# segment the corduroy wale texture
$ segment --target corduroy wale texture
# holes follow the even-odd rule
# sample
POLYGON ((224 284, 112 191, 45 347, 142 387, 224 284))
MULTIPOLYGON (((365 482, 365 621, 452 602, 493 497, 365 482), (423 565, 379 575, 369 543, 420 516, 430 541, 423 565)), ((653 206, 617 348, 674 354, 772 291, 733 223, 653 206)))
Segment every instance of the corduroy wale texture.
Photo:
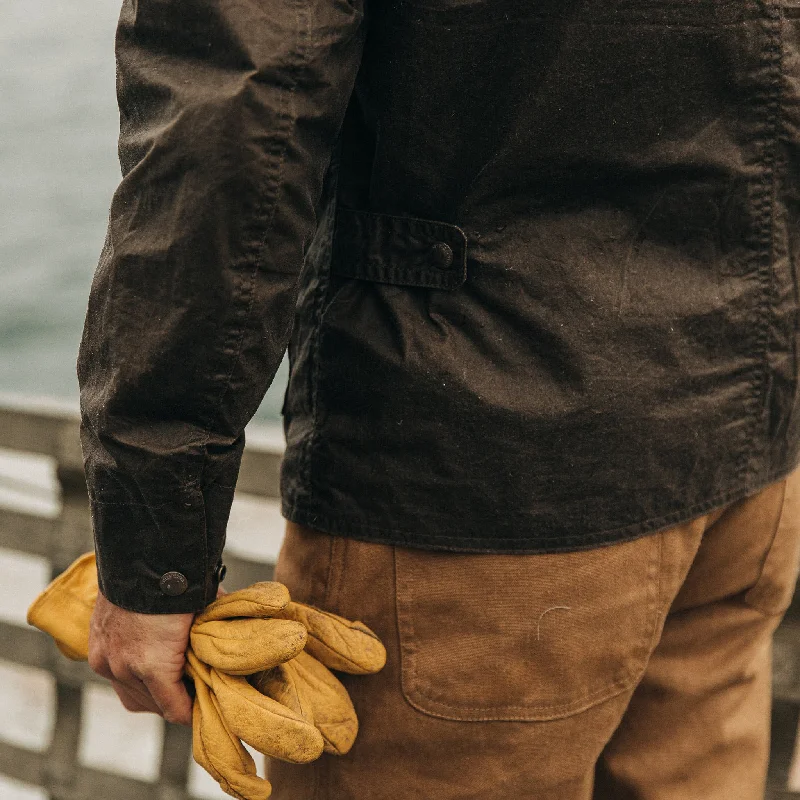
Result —
POLYGON ((503 553, 575 551, 663 529, 755 492, 792 471, 800 454, 798 370, 800 169, 800 9, 781 0, 380 0, 124 0, 117 36, 122 180, 112 202, 108 232, 93 285, 79 360, 84 448, 102 588, 112 602, 142 612, 194 611, 212 601, 244 433, 289 344, 291 375, 284 408, 287 448, 282 474, 283 514, 291 520, 335 534, 416 548, 503 553), (187 576, 188 590, 176 598, 159 592, 159 578, 173 569, 187 576))
MULTIPOLYGON (((366 626, 291 600, 285 586, 275 582, 262 582, 220 597, 193 620, 185 673, 194 681, 193 728, 193 757, 220 785, 225 792, 239 800, 264 800, 271 795, 270 783, 257 775, 255 763, 242 741, 270 757, 306 764, 325 752, 340 755, 350 750, 358 732, 358 721, 348 693, 330 669, 363 675, 380 671, 387 656, 381 641, 366 626)), ((89 625, 98 590, 95 557, 92 552, 81 557, 51 583, 29 608, 28 622, 51 635, 64 655, 77 661, 88 658, 89 625)))

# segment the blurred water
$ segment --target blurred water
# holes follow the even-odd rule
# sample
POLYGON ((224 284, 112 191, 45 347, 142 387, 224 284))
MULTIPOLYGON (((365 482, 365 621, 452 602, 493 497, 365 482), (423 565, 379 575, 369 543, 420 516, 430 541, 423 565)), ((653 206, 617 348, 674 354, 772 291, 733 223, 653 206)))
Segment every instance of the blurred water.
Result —
MULTIPOLYGON (((114 33, 120 0, 36 0, 0 0, 0 391, 77 399, 75 363, 90 282, 103 240, 109 202, 120 176, 115 147, 118 124, 114 80, 114 33)), ((157 772, 161 730, 156 718, 128 715, 108 692, 95 688, 85 694, 86 715, 80 741, 80 760, 85 764, 147 779, 157 772)), ((53 680, 40 670, 23 670, 0 660, 0 738, 34 750, 46 748, 52 730, 53 680)), ((47 459, 0 450, 0 505, 28 513, 51 516, 59 512, 53 464, 47 459)), ((280 544, 283 525, 277 504, 239 495, 231 516, 230 551, 274 561, 280 544)), ((49 578, 49 565, 40 559, 0 550, 0 619, 24 626, 26 607, 49 578)), ((0 776, 0 797, 4 800, 47 800, 43 791, 0 776)), ((278 418, 286 370, 284 364, 257 417, 275 422, 278 418)), ((196 765, 192 770, 192 789, 199 796, 211 799, 226 797, 196 765)))
MULTIPOLYGON (((36 0, 1 0, 0 5, 0 390, 76 399, 75 363, 90 282, 103 240, 110 198, 120 177, 116 153, 118 119, 115 96, 114 32, 120 4, 111 0, 36 0)), ((286 370, 284 364, 258 415, 261 419, 277 420, 286 370)))

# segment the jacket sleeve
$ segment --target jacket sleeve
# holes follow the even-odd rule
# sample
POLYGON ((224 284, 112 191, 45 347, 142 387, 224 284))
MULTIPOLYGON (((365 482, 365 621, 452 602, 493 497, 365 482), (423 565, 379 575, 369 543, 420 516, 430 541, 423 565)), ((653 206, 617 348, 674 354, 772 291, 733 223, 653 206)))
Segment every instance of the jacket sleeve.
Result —
POLYGON ((360 63, 363 43, 363 0, 124 0, 116 40, 122 179, 112 201, 106 238, 92 286, 77 367, 81 394, 81 436, 102 591, 111 602, 131 610, 148 613, 194 612, 216 597, 216 575, 244 442, 243 428, 255 412, 278 367, 289 338, 304 255, 314 232, 322 185, 360 63))

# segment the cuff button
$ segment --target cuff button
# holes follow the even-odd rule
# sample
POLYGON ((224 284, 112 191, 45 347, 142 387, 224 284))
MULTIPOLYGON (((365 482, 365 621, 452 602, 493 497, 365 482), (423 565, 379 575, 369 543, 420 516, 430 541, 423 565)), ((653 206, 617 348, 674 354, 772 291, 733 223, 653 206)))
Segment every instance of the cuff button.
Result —
POLYGON ((188 588, 188 582, 186 578, 182 573, 175 571, 171 571, 164 574, 161 578, 159 584, 161 591, 168 596, 178 596, 184 593, 188 588))

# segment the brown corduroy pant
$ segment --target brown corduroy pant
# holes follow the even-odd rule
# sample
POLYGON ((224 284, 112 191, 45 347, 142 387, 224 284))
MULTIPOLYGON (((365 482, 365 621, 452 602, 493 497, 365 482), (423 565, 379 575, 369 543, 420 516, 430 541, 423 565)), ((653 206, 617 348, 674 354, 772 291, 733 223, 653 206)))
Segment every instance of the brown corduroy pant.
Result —
POLYGON ((753 496, 688 522, 629 542, 585 551, 540 555, 494 555, 435 552, 370 543, 325 534, 290 523, 275 574, 295 598, 367 623, 385 642, 389 658, 381 674, 343 678, 360 718, 360 736, 345 757, 325 756, 310 765, 267 764, 275 800, 743 800, 763 799, 768 756, 771 691, 771 636, 792 598, 800 559, 800 475, 799 471, 753 496))

